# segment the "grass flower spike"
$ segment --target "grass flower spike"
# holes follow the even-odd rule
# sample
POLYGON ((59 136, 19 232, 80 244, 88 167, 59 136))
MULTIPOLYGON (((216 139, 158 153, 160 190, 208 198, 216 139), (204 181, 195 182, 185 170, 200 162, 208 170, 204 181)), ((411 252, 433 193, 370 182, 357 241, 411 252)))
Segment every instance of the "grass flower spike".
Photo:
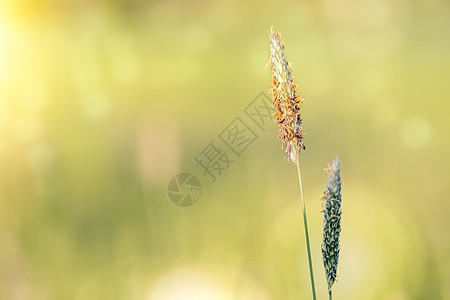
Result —
POLYGON ((286 60, 284 53, 284 42, 279 33, 274 32, 272 27, 270 34, 270 59, 268 64, 272 73, 272 87, 271 92, 273 100, 273 105, 276 110, 274 114, 275 120, 279 128, 279 133, 278 137, 282 142, 282 148, 285 149, 285 158, 290 159, 297 165, 299 164, 299 158, 301 149, 305 149, 303 141, 301 109, 300 104, 304 103, 300 95, 300 89, 293 81, 291 65, 286 60))
POLYGON ((270 58, 268 64, 270 67, 272 75, 272 88, 271 90, 273 105, 276 111, 273 115, 279 128, 279 133, 278 137, 282 142, 282 149, 285 149, 285 158, 293 161, 297 168, 302 206, 303 218, 310 276, 311 282, 312 296, 314 300, 316 299, 315 287, 309 237, 306 209, 303 192, 299 161, 301 149, 305 149, 303 141, 301 109, 300 106, 304 101, 300 96, 300 89, 293 81, 291 65, 286 61, 284 53, 284 42, 280 34, 276 32, 272 28, 269 36, 270 40, 270 58))
POLYGON ((340 243, 339 243, 341 228, 341 217, 342 211, 341 204, 342 200, 341 195, 341 186, 340 163, 339 159, 336 157, 326 170, 328 174, 328 183, 324 193, 324 197, 323 214, 324 218, 323 223, 323 234, 322 253, 324 266, 327 279, 329 295, 331 300, 331 290, 337 276, 337 268, 339 259, 340 243))

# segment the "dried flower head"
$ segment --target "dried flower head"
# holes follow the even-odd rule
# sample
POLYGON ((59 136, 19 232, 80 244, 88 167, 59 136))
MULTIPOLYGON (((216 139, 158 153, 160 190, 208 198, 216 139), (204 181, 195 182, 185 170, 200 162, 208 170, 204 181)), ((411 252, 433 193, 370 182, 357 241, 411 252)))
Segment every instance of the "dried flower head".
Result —
POLYGON ((337 268, 338 264, 340 247, 339 243, 341 228, 341 216, 342 212, 341 205, 342 200, 341 197, 341 186, 340 163, 339 159, 336 157, 328 167, 326 170, 328 175, 328 182, 327 187, 324 192, 323 217, 324 215, 323 226, 323 231, 322 254, 328 285, 329 292, 335 281, 337 276, 337 268))
POLYGON ((282 141, 282 149, 285 149, 285 158, 290 159, 297 165, 299 164, 299 158, 301 149, 305 149, 303 141, 301 109, 300 104, 304 102, 300 95, 300 90, 293 80, 291 65, 286 61, 284 53, 284 42, 281 37, 280 33, 274 32, 272 26, 270 34, 270 59, 268 63, 272 73, 272 87, 271 91, 273 102, 273 106, 277 111, 272 115, 276 118, 274 122, 278 124, 279 130, 278 138, 282 141))

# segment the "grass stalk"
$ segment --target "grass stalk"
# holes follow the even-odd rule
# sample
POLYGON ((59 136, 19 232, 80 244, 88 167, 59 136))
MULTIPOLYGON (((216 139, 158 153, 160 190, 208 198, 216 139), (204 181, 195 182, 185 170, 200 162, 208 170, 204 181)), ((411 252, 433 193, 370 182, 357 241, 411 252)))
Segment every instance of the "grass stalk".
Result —
POLYGON ((333 291, 329 290, 329 300, 332 300, 332 292, 333 291))
MULTIPOLYGON (((314 279, 312 261, 311 253, 310 248, 309 234, 307 220, 306 208, 304 198, 302 184, 301 176, 300 167, 301 166, 297 165, 298 176, 299 180, 301 198, 302 204, 302 208, 304 225, 306 241, 307 250, 309 265, 311 284, 313 299, 316 300, 315 284, 314 279)), ((330 293, 330 300, 331 298, 331 291, 330 293)))

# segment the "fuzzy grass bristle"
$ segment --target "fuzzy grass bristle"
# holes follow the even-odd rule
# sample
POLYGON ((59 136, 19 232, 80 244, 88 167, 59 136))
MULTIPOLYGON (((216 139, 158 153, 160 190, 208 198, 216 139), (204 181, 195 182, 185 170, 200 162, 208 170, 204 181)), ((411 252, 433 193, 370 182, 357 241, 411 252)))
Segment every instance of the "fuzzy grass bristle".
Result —
POLYGON ((326 170, 328 174, 328 181, 327 186, 324 192, 323 217, 324 215, 323 226, 323 235, 322 250, 323 262, 327 279, 328 287, 330 292, 333 285, 336 280, 338 263, 339 259, 340 245, 341 221, 342 209, 341 205, 342 201, 341 192, 341 185, 340 162, 337 156, 328 167, 326 170))
POLYGON ((278 137, 282 142, 282 149, 285 149, 285 158, 290 159, 298 166, 301 149, 305 149, 303 139, 301 109, 300 105, 304 102, 300 95, 300 90, 293 80, 291 64, 286 61, 284 50, 284 41, 281 37, 280 33, 274 31, 272 26, 270 34, 270 58, 268 64, 272 73, 272 86, 271 93, 274 107, 276 111, 273 115, 279 128, 279 133, 278 137))

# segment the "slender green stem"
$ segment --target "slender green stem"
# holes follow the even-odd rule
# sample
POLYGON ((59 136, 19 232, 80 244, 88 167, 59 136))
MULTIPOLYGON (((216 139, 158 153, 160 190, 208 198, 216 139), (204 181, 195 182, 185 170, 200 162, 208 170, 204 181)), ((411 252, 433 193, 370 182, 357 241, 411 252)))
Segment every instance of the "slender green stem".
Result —
MULTIPOLYGON (((316 296, 314 279, 311 254, 310 248, 309 235, 307 221, 306 208, 303 193, 301 174, 299 165, 297 165, 300 189, 302 204, 305 233, 307 249, 308 258, 309 264, 309 268, 310 274, 313 299, 316 300, 316 296)), ((331 293, 330 296, 331 298, 331 293)))
POLYGON ((332 300, 332 292, 333 291, 329 290, 329 300, 332 300))

